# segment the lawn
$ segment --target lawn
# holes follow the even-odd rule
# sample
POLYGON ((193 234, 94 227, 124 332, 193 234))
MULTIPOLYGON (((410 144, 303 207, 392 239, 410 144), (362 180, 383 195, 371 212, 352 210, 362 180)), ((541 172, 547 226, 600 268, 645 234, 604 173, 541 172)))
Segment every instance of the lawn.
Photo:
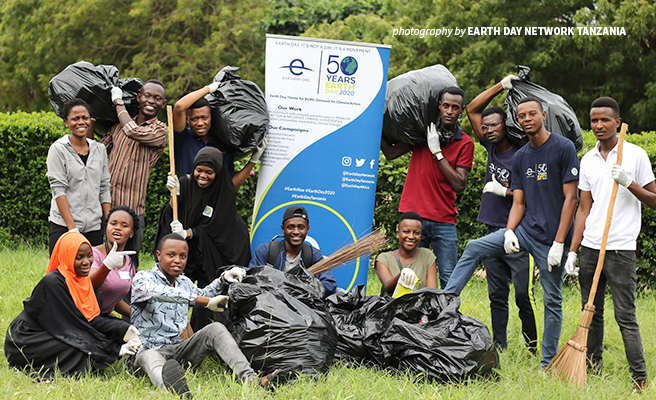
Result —
MULTIPOLYGON (((500 354, 501 366, 498 380, 486 379, 473 379, 465 383, 437 384, 407 374, 367 367, 350 367, 334 364, 327 374, 316 379, 304 377, 273 392, 267 392, 238 383, 222 364, 214 360, 206 360, 198 369, 187 371, 189 385, 196 399, 274 399, 440 399, 548 399, 567 398, 614 399, 641 396, 633 392, 620 334, 612 314, 612 300, 607 298, 604 368, 603 376, 589 376, 587 390, 581 391, 573 386, 543 375, 539 366, 539 359, 531 356, 524 348, 516 306, 511 303, 509 327, 509 349, 500 354)), ((78 379, 58 379, 50 383, 36 383, 24 374, 8 367, 5 357, 0 357, 0 399, 159 399, 176 397, 155 390, 147 377, 129 375, 118 362, 102 374, 78 379)), ((0 250, 0 327, 4 333, 11 320, 22 310, 22 301, 27 297, 46 269, 48 250, 23 247, 16 250, 0 250)), ((638 294, 637 306, 649 376, 653 377, 656 329, 656 300, 649 290, 638 294)), ((485 281, 475 277, 463 292, 461 312, 479 319, 489 325, 490 321, 485 281)), ((574 334, 580 318, 580 297, 578 289, 570 282, 564 289, 564 319, 561 345, 574 334)), ((370 275, 368 293, 378 293, 380 286, 375 275, 370 275)), ((537 283, 536 297, 541 331, 542 309, 541 305, 542 291, 537 283)), ((646 398, 656 398, 656 389, 650 387, 642 396, 646 398)), ((141 262, 142 268, 150 268, 153 260, 143 256, 141 262)))

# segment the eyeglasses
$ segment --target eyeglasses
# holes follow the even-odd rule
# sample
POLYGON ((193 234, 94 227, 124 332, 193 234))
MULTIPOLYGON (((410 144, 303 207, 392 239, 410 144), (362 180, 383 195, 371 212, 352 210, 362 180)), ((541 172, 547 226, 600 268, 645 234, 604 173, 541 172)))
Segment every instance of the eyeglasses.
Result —
POLYGON ((488 125, 482 125, 481 127, 481 131, 484 132, 488 131, 489 129, 494 128, 500 125, 500 123, 498 122, 493 122, 495 123, 491 123, 488 125))

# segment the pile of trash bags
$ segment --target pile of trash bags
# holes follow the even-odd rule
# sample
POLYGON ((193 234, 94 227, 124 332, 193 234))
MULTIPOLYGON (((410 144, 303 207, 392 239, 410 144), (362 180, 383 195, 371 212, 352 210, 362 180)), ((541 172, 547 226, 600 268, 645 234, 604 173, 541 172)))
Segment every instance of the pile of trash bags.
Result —
POLYGON ((383 137, 389 142, 393 144, 401 142, 411 145, 425 145, 427 128, 432 122, 437 124, 439 120, 438 105, 441 93, 446 88, 452 86, 458 86, 457 80, 449 70, 441 64, 437 64, 418 70, 411 71, 391 79, 387 84, 383 125, 383 137))

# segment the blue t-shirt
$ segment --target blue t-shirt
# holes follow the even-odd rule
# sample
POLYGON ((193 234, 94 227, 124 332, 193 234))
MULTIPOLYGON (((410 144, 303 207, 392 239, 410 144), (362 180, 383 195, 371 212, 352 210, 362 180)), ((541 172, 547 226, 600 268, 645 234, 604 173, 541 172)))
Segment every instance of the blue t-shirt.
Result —
MULTIPOLYGON (((521 147, 515 145, 505 152, 499 153, 491 143, 484 139, 479 142, 487 149, 488 154, 485 181, 486 184, 492 180, 492 174, 496 175, 496 180, 506 187, 510 187, 512 172, 512 160, 514 155, 521 147)), ((513 197, 501 197, 491 193, 483 193, 478 216, 478 221, 495 228, 501 228, 506 226, 508 217, 513 201, 513 197)))
POLYGON ((214 147, 218 149, 222 152, 224 165, 232 178, 234 175, 234 155, 221 149, 212 139, 207 144, 200 139, 187 127, 181 132, 175 132, 174 139, 175 151, 176 173, 179 177, 193 172, 194 160, 199 150, 207 146, 214 147))
MULTIPOLYGON (((513 179, 511 185, 511 189, 523 190, 525 202, 525 214, 520 224, 530 236, 542 243, 548 245, 552 244, 558 229, 562 208, 565 198, 562 187, 565 183, 579 179, 579 163, 573 143, 569 140, 557 134, 552 133, 544 143, 538 147, 532 147, 529 143, 518 150, 513 159, 512 166, 513 179)), ((565 243, 571 242, 572 228, 571 225, 565 243)))

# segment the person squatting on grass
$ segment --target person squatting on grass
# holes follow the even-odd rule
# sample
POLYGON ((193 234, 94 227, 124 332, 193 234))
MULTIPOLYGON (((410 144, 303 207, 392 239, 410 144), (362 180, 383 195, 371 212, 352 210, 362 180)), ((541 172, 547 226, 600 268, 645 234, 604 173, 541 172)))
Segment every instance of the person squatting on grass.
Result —
MULTIPOLYGON (((505 122, 506 112, 500 107, 485 108, 493 98, 505 89, 511 89, 514 75, 509 75, 501 81, 480 94, 467 106, 467 112, 473 131, 488 153, 485 181, 478 217, 478 221, 487 225, 487 234, 504 229, 507 223, 509 213, 513 203, 513 192, 510 188, 512 180, 512 158, 522 146, 511 141, 507 133, 505 122)), ((537 328, 534 310, 533 287, 533 271, 529 262, 529 253, 523 249, 519 252, 496 257, 488 257, 484 258, 489 296, 493 337, 495 345, 502 349, 507 349, 507 329, 509 314, 508 304, 509 286, 512 279, 515 293, 515 301, 519 310, 519 316, 522 323, 522 334, 531 353, 537 354, 537 328)), ((473 274, 474 269, 465 270, 463 264, 459 264, 453 272, 445 289, 459 295, 473 274)), ((470 268, 477 266, 469 263, 470 268)))
POLYGON ((622 166, 615 165, 618 157, 618 143, 617 130, 621 123, 619 106, 615 100, 609 97, 601 97, 592 102, 590 112, 591 129, 598 140, 597 145, 582 157, 579 183, 580 203, 576 214, 574 234, 565 266, 567 273, 580 276, 582 304, 587 303, 598 260, 610 197, 615 180, 619 185, 606 247, 606 254, 597 292, 594 300, 595 312, 591 323, 587 342, 589 367, 600 373, 603 367, 604 307, 606 287, 610 286, 615 312, 615 317, 621 332, 629 368, 638 391, 644 390, 647 384, 647 374, 641 336, 635 312, 636 268, 636 242, 641 226, 641 202, 651 208, 656 209, 656 189, 654 173, 647 152, 628 141, 623 144, 622 166), (581 245, 580 268, 576 267, 577 252, 581 245))

